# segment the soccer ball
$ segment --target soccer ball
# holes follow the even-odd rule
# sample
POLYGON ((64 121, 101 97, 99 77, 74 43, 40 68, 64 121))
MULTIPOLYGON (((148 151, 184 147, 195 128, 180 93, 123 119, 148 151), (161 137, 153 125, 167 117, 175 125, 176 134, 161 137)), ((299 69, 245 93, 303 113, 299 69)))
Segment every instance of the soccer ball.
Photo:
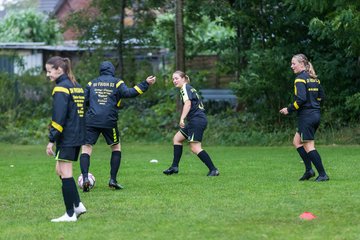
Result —
MULTIPOLYGON (((93 174, 92 173, 88 173, 88 178, 90 182, 90 189, 92 189, 95 185, 95 178, 93 174)), ((81 173, 80 176, 78 178, 78 185, 81 190, 83 187, 83 176, 81 173)))

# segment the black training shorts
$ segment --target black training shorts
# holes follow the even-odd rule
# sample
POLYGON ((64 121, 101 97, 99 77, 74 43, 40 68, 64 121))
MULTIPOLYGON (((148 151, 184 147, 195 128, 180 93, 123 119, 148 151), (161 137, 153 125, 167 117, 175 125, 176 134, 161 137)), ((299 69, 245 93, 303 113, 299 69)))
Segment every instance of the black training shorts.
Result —
POLYGON ((303 142, 309 141, 315 139, 315 135, 316 131, 319 126, 320 122, 320 112, 314 112, 314 111, 310 114, 299 115, 298 118, 298 130, 297 130, 300 135, 302 143, 303 142))
POLYGON ((55 160, 66 161, 77 161, 81 147, 82 146, 77 146, 75 147, 57 147, 56 149, 55 156, 55 160))
POLYGON ((119 132, 117 127, 113 128, 100 128, 88 126, 86 128, 86 138, 85 142, 86 144, 95 145, 99 137, 100 133, 103 135, 108 145, 113 145, 118 144, 120 140, 119 137, 119 132))
POLYGON ((201 142, 203 137, 203 134, 207 126, 207 122, 206 118, 193 118, 195 119, 191 119, 188 123, 186 123, 185 127, 180 129, 180 131, 185 138, 190 142, 201 142))

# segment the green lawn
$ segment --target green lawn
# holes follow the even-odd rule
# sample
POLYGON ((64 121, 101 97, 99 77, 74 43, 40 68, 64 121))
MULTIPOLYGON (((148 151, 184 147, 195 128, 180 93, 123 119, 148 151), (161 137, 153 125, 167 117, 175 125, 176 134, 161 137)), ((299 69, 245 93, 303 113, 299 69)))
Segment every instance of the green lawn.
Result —
MULTIPOLYGON (((75 223, 51 223, 50 219, 61 216, 65 211, 61 193, 61 183, 55 173, 54 160, 45 155, 45 146, 23 146, 0 144, 0 239, 144 239, 347 239, 360 239, 360 193, 359 188, 360 146, 318 146, 331 181, 318 183, 313 181, 299 182, 298 178, 303 174, 303 166, 296 152, 291 146, 285 147, 205 147, 220 170, 220 177, 206 178, 207 169, 196 157, 191 154, 186 146, 178 175, 166 176, 161 172, 170 165, 172 154, 172 144, 155 145, 131 144, 127 143, 123 145, 123 159, 118 180, 126 188, 119 191, 110 190, 107 186, 109 171, 109 149, 102 143, 95 147, 90 170, 96 176, 96 186, 90 193, 79 192, 82 200, 89 211, 75 223), (311 221, 300 220, 299 215, 306 211, 312 212, 317 218, 311 221), (150 163, 150 159, 158 159, 159 163, 150 163)), ((74 166, 76 179, 80 172, 78 162, 74 166)))

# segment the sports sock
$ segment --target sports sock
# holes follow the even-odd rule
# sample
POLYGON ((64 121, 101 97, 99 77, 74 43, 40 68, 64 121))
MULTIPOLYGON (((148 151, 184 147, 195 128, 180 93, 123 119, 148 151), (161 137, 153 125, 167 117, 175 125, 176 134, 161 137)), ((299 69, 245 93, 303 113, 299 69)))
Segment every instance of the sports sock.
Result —
POLYGON ((180 160, 182 155, 183 147, 182 145, 173 145, 173 150, 174 148, 173 155, 174 153, 172 167, 178 167, 180 160))
POLYGON ((204 150, 202 151, 197 155, 204 164, 208 167, 210 171, 215 170, 216 168, 213 163, 210 157, 206 151, 204 150))
POLYGON ((311 160, 309 159, 308 154, 305 150, 303 146, 302 146, 298 148, 297 147, 297 151, 302 159, 304 163, 305 167, 305 171, 310 171, 312 168, 311 164, 311 160))
POLYGON ((80 156, 80 166, 83 177, 84 178, 88 178, 88 174, 90 165, 90 155, 89 155, 86 153, 82 153, 80 156))
POLYGON ((71 217, 74 213, 74 197, 72 187, 72 182, 73 178, 63 178, 62 181, 62 190, 64 202, 66 209, 67 214, 71 217))
POLYGON ((116 180, 117 175, 121 162, 121 151, 113 151, 111 156, 111 160, 110 162, 111 168, 110 172, 111 178, 112 179, 116 180))
POLYGON ((319 154, 316 149, 309 152, 308 153, 309 158, 312 162, 317 170, 319 174, 319 176, 325 176, 326 174, 326 173, 323 166, 321 158, 319 154))
POLYGON ((74 206, 77 207, 78 207, 81 200, 80 199, 80 198, 76 184, 74 178, 71 178, 71 185, 74 198, 74 206))

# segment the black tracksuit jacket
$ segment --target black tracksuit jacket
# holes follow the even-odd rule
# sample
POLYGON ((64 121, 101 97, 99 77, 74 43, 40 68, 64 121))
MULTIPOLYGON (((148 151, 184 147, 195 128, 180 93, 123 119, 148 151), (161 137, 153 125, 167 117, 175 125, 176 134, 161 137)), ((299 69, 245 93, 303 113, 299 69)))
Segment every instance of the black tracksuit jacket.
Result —
POLYGON ((298 74, 294 82, 294 95, 295 101, 287 107, 289 113, 297 111, 298 115, 302 115, 315 110, 320 112, 320 104, 324 99, 325 95, 322 87, 319 80, 311 78, 309 74, 305 71, 298 74))
POLYGON ((102 128, 113 128, 117 126, 118 114, 119 105, 122 98, 131 98, 140 95, 148 89, 149 85, 146 81, 144 81, 129 89, 123 81, 115 77, 115 69, 112 63, 108 61, 103 61, 100 66, 100 76, 88 83, 85 89, 85 99, 88 109, 86 112, 86 126, 102 128))
POLYGON ((49 127, 49 133, 48 137, 50 142, 56 142, 56 147, 72 147, 84 145, 85 135, 84 103, 85 98, 83 88, 77 83, 74 85, 65 73, 56 80, 56 85, 53 90, 52 94, 53 100, 52 121, 49 127))

